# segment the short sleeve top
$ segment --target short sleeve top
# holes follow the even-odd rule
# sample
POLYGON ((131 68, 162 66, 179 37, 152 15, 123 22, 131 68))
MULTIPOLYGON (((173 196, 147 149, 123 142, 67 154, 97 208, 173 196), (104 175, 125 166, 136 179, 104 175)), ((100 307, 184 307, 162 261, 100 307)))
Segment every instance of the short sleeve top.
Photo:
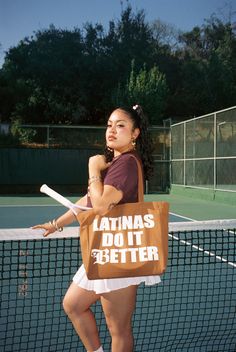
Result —
MULTIPOLYGON (((123 195, 122 199, 120 200, 119 204, 128 203, 133 203, 138 201, 138 168, 137 163, 133 155, 140 161, 137 152, 126 152, 113 159, 111 164, 108 169, 107 169, 102 173, 102 177, 104 185, 109 185, 114 187, 118 190, 122 191, 123 195)), ((89 198, 88 200, 88 206, 92 206, 89 198)))

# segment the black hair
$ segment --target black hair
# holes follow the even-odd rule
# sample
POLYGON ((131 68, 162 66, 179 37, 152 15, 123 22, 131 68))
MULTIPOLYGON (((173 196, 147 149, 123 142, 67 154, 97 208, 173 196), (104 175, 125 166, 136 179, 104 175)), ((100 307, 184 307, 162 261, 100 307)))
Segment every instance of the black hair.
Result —
MULTIPOLYGON (((141 105, 136 105, 132 107, 118 107, 117 109, 121 110, 129 116, 133 123, 133 129, 138 128, 140 131, 140 133, 136 140, 136 149, 142 162, 143 166, 144 176, 145 180, 149 180, 153 173, 153 146, 152 142, 151 137, 148 130, 148 122, 147 118, 143 112, 141 105)), ((113 150, 106 146, 105 151, 105 156, 107 161, 111 161, 114 156, 113 150)))

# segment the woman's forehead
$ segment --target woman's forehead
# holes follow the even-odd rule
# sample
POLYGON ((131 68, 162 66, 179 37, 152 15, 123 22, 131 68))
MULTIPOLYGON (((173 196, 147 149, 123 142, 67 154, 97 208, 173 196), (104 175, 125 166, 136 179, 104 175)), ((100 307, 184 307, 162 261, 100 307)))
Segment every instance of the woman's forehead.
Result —
POLYGON ((120 109, 117 109, 110 115, 109 120, 110 121, 118 121, 123 120, 121 121, 131 122, 131 120, 128 114, 124 111, 120 109))

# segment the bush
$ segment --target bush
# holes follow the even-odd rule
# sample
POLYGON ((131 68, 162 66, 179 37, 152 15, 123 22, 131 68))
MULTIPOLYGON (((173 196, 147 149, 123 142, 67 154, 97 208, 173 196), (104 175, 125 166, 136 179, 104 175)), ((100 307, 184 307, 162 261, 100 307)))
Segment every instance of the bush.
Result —
POLYGON ((27 144, 32 143, 37 132, 34 129, 30 128, 22 128, 21 126, 22 122, 20 119, 16 119, 12 124, 11 129, 11 133, 14 139, 15 137, 20 143, 18 144, 27 144))

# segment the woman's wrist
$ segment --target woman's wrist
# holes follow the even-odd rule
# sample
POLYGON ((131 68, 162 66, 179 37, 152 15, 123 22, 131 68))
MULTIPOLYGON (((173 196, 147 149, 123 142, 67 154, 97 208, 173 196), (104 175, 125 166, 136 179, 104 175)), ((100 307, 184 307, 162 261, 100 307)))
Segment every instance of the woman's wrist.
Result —
POLYGON ((102 180, 101 175, 92 175, 94 176, 90 176, 88 182, 89 187, 92 183, 97 182, 101 182, 102 180))
POLYGON ((90 165, 89 166, 89 176, 88 183, 89 187, 92 183, 96 182, 100 182, 102 181, 100 169, 96 166, 92 164, 90 165))
POLYGON ((56 219, 54 219, 48 223, 55 229, 55 231, 63 232, 61 231, 63 231, 63 227, 59 226, 56 219))

